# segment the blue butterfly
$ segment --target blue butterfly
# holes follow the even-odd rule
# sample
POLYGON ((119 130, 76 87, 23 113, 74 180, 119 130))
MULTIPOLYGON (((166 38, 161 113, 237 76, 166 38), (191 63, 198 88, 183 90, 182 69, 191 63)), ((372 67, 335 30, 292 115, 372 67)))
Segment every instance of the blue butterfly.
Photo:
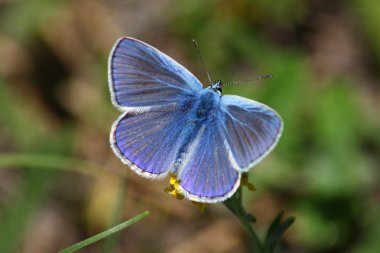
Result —
POLYGON ((185 68, 165 54, 145 43, 133 38, 121 38, 116 43, 110 53, 108 75, 113 106, 124 113, 114 122, 110 136, 111 146, 116 155, 136 173, 147 178, 161 178, 171 174, 178 178, 180 193, 188 199, 196 202, 209 203, 221 202, 231 197, 240 185, 241 175, 263 159, 274 147, 278 141, 283 128, 282 120, 276 112, 267 106, 258 102, 234 95, 222 95, 221 89, 223 85, 221 80, 204 89, 198 79, 185 68))

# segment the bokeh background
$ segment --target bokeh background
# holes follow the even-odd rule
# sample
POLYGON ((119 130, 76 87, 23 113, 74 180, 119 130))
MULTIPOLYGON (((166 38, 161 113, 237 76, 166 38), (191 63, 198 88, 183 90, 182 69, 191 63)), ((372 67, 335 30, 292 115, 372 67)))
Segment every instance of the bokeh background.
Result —
POLYGON ((283 117, 285 128, 279 144, 272 154, 250 172, 250 179, 257 187, 257 192, 243 192, 246 209, 255 214, 258 220, 254 227, 259 235, 263 235, 274 216, 281 210, 298 218, 283 239, 280 252, 338 252, 361 253, 380 252, 380 6, 379 0, 290 0, 286 1, 246 0, 123 1, 119 0, 1 0, 0 5, 0 252, 23 252, 34 253, 55 252, 146 210, 151 212, 150 216, 123 231, 111 241, 97 243, 80 252, 246 252, 247 238, 237 219, 221 204, 211 205, 203 214, 191 203, 174 199, 162 190, 169 185, 168 179, 158 182, 140 178, 120 162, 111 151, 108 141, 110 126, 120 113, 111 105, 107 81, 107 56, 116 39, 122 36, 136 37, 158 48, 178 61, 196 75, 204 84, 208 83, 200 61, 192 45, 192 38, 196 38, 211 75, 226 82, 255 78, 263 74, 273 74, 274 78, 224 88, 224 92, 249 97, 271 106, 283 117))

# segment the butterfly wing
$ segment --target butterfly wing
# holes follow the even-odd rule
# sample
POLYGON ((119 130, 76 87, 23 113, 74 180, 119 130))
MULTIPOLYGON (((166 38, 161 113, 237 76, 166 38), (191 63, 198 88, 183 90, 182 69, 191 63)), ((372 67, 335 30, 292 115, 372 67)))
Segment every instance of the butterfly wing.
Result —
POLYGON ((178 178, 180 182, 179 190, 188 199, 199 202, 213 203, 223 201, 232 196, 239 186, 241 174, 238 170, 238 166, 232 156, 232 153, 222 133, 217 130, 218 121, 214 122, 209 122, 203 125, 196 137, 190 146, 178 174, 178 178))
POLYGON ((184 111, 155 111, 137 114, 123 113, 114 124, 111 132, 110 139, 111 146, 117 156, 126 164, 137 173, 145 177, 154 178, 165 176, 168 169, 172 168, 175 162, 182 138, 181 133, 186 124, 184 115, 184 111))
POLYGON ((138 40, 131 38, 121 38, 116 43, 109 56, 109 83, 113 105, 124 112, 114 124, 110 136, 110 143, 116 155, 126 164, 139 174, 148 177, 156 177, 165 176, 166 172, 173 166, 179 147, 181 139, 180 134, 184 126, 184 113, 188 109, 202 87, 199 81, 187 70, 175 61, 160 51, 138 40))
POLYGON ((221 108, 224 112, 224 123, 222 126, 221 130, 232 152, 234 158, 239 167, 238 171, 245 172, 249 170, 249 168, 261 161, 276 145, 281 135, 283 127, 283 122, 279 115, 273 110, 267 106, 258 102, 241 97, 232 95, 226 95, 221 97, 221 108))
POLYGON ((109 59, 109 82, 111 95, 113 104, 122 111, 138 112, 156 109, 176 105, 180 102, 194 96, 203 87, 198 79, 182 66, 168 56, 148 44, 132 38, 122 38, 117 41, 112 50, 109 59))

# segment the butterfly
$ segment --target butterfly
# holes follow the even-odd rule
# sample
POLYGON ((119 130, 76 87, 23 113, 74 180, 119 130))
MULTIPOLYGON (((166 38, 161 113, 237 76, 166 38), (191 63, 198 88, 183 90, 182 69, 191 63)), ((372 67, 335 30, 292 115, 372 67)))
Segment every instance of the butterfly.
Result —
POLYGON ((222 202, 232 196, 239 187, 241 176, 265 157, 276 145, 281 135, 283 124, 281 117, 273 110, 264 104, 235 95, 222 95, 222 82, 218 81, 205 88, 197 78, 179 63, 157 49, 135 38, 123 37, 116 42, 109 56, 108 73, 110 91, 113 105, 123 113, 113 124, 110 136, 110 144, 115 154, 136 173, 149 179, 162 178, 170 174, 178 178, 180 193, 189 200, 204 203, 222 202))

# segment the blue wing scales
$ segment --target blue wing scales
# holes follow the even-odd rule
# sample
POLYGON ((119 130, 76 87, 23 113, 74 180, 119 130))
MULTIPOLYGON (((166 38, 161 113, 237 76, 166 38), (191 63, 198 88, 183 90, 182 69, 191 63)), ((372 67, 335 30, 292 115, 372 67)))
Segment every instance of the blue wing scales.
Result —
POLYGON ((180 145, 182 140, 181 133, 186 124, 183 114, 185 112, 179 110, 175 112, 167 111, 158 111, 136 114, 125 113, 120 116, 118 120, 114 123, 110 138, 111 147, 120 159, 140 175, 151 178, 165 176, 174 165, 180 145))
POLYGON ((123 111, 127 110, 134 112, 148 111, 166 107, 170 105, 176 105, 178 102, 193 96, 203 87, 198 79, 182 66, 171 58, 148 44, 132 38, 122 38, 117 41, 111 53, 109 59, 109 83, 113 105, 123 111))
POLYGON ((205 124, 200 130, 197 136, 191 145, 185 159, 182 163, 182 167, 180 168, 178 178, 180 182, 180 189, 182 194, 187 198, 194 201, 213 203, 223 201, 232 196, 239 186, 240 182, 241 173, 237 171, 238 167, 233 158, 231 151, 222 134, 209 124, 205 124))
POLYGON ((283 122, 279 115, 273 110, 267 106, 258 102, 241 97, 232 95, 226 95, 221 97, 221 109, 224 110, 224 122, 221 130, 233 154, 234 159, 239 166, 239 171, 246 172, 253 166, 262 160, 274 147, 277 143, 281 135, 283 127, 283 122))

